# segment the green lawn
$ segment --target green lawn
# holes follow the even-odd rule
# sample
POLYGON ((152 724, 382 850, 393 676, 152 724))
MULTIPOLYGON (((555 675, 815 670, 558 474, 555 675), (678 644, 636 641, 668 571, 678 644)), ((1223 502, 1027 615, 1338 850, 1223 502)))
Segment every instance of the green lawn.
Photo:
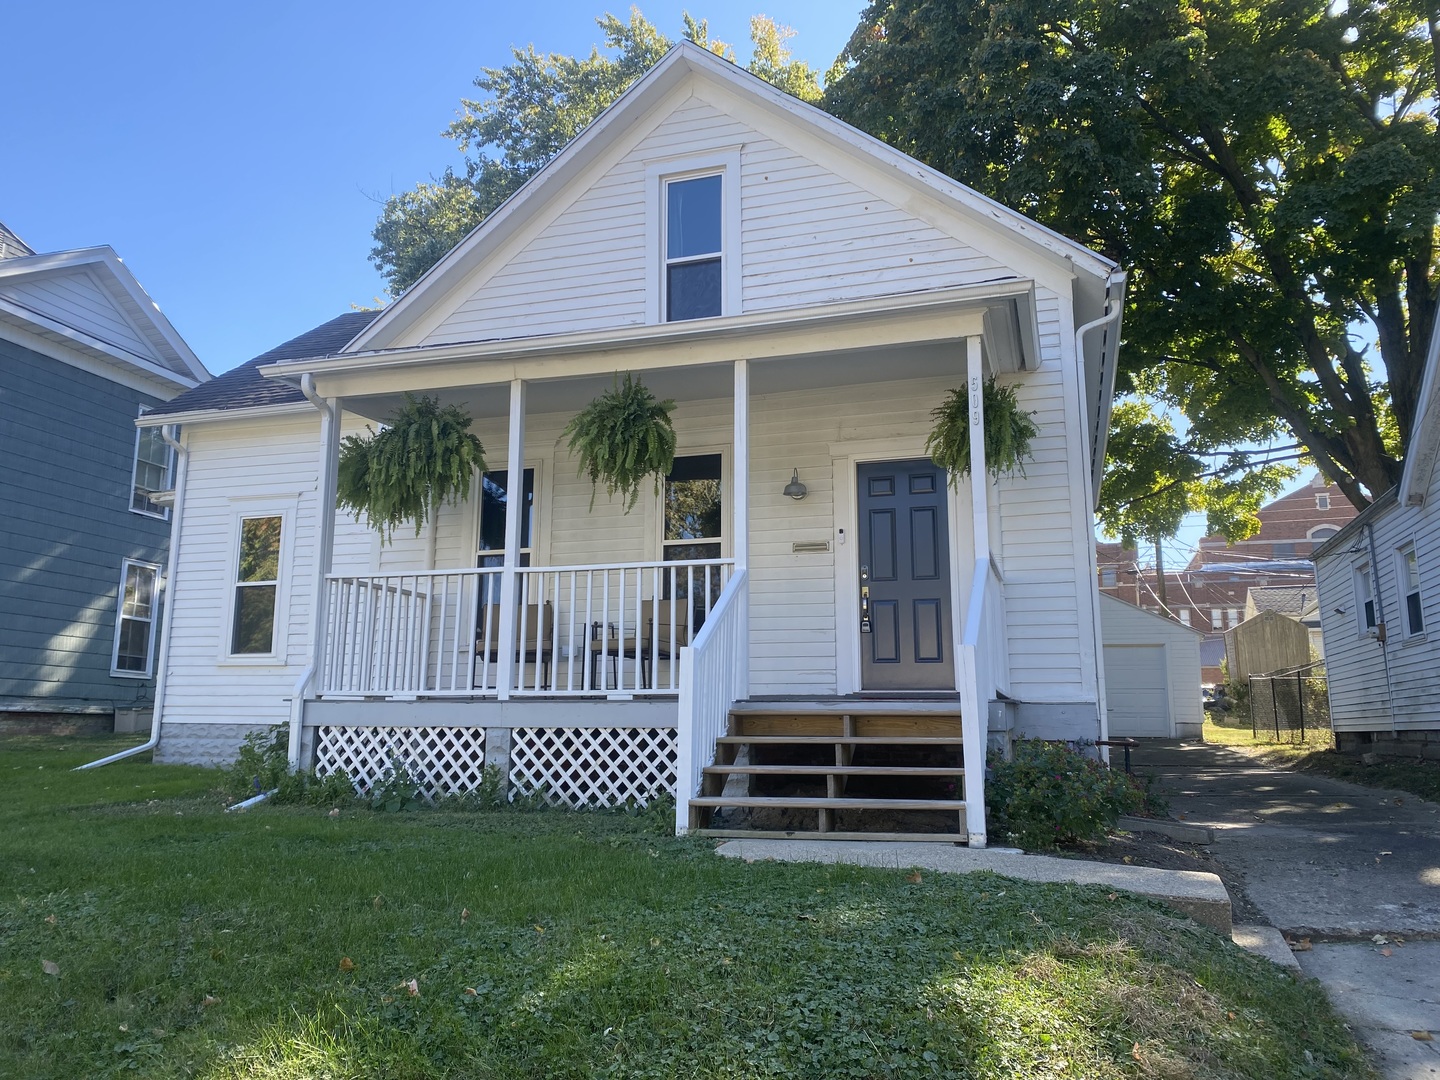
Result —
POLYGON ((720 860, 701 842, 672 839, 663 815, 434 811, 387 815, 361 809, 260 808, 244 814, 224 814, 213 773, 133 761, 78 775, 67 769, 108 749, 100 740, 0 740, 0 1022, 0 1077, 913 1077, 1371 1077, 1369 1070, 1314 984, 1300 982, 1157 906, 1098 890, 1021 884, 984 874, 964 877, 720 860))
POLYGON ((1372 787, 1405 792, 1424 799, 1440 802, 1440 762, 1421 760, 1383 760, 1373 765, 1365 765, 1355 756, 1341 754, 1335 751, 1333 734, 1329 731, 1308 732, 1304 743, 1278 743, 1263 731, 1253 736, 1248 722, 1238 718, 1226 724, 1216 724, 1207 713, 1204 729, 1204 741, 1232 747, 1274 766, 1315 773, 1372 787))

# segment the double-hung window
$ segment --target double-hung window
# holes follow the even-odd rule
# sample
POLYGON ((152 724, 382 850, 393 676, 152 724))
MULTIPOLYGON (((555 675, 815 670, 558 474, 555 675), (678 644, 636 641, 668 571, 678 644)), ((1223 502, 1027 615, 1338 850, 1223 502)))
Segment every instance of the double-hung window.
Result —
POLYGON ((284 519, 282 515, 242 516, 239 521, 237 566, 235 575, 230 646, 230 654, 236 656, 267 656, 276 653, 276 618, 284 519))
POLYGON ((1413 543, 1401 547, 1397 553, 1397 575, 1405 616, 1405 636, 1413 636, 1423 632, 1424 628, 1417 555, 1413 543))
MULTIPOLYGON (((133 512, 159 517, 167 516, 168 510, 150 498, 152 493, 164 490, 168 487, 173 452, 162 436, 160 427, 144 427, 137 430, 132 477, 130 508, 133 512)), ((142 406, 140 412, 142 416, 147 409, 142 406)))
POLYGON ((664 252, 663 307, 665 321, 681 321, 722 315, 724 286, 723 216, 723 186, 726 178, 718 172, 706 175, 672 179, 664 181, 664 252))
POLYGON ((111 670, 112 676, 132 678, 148 678, 151 673, 156 624, 156 597, 159 568, 155 565, 127 560, 123 560, 117 607, 117 619, 111 670))
POLYGON ((1366 634, 1377 626, 1377 615, 1369 563, 1364 563, 1357 566, 1354 571, 1354 587, 1358 627, 1361 634, 1366 634))
MULTIPOLYGON (((683 562, 723 558, 724 546, 724 508, 722 484, 723 457, 720 453, 676 457, 664 484, 662 510, 663 516, 662 559, 667 562, 683 562)), ((699 619, 703 621, 703 612, 719 598, 720 576, 716 569, 694 568, 689 570, 676 569, 675 592, 680 597, 694 596, 699 619), (708 600, 701 599, 708 592, 708 600)), ((662 599, 669 599, 670 580, 667 576, 662 599)))

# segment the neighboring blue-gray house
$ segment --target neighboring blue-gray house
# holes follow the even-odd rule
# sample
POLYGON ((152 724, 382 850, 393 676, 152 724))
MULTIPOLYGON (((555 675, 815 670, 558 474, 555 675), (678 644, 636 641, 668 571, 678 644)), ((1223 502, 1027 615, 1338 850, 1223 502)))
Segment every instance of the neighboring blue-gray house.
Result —
POLYGON ((211 378, 193 353, 109 246, 38 255, 0 223, 0 507, 0 721, 89 716, 102 727, 113 713, 120 728, 145 723, 154 688, 154 657, 170 531, 166 493, 172 485, 170 447, 157 429, 137 429, 138 415, 211 378))

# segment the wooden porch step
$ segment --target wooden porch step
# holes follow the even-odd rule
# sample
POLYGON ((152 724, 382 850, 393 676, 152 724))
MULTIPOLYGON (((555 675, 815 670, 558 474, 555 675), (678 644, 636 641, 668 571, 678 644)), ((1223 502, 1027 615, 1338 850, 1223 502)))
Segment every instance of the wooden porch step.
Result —
POLYGON ((961 712, 958 697, 943 700, 887 698, 883 699, 778 700, 752 699, 734 703, 729 711, 733 714, 811 715, 857 715, 872 714, 895 715, 945 715, 959 717, 961 712))
POLYGON ((804 830, 786 830, 700 828, 691 830, 691 835, 731 839, 783 839, 838 840, 874 842, 898 841, 907 842, 932 842, 958 844, 968 844, 968 835, 963 832, 877 832, 843 831, 815 832, 804 830))
POLYGON ((837 744, 855 746, 961 746, 964 737, 957 735, 925 736, 792 735, 729 735, 720 737, 715 741, 720 745, 795 745, 832 746, 837 744))
POLYGON ((738 774, 813 776, 839 775, 852 776, 904 776, 955 777, 964 776, 964 767, 877 766, 833 765, 733 765, 715 764, 704 768, 704 773, 715 775, 738 774))
POLYGON ((965 811, 964 801, 953 799, 906 799, 779 796, 774 797, 744 796, 728 797, 722 796, 699 796, 690 800, 692 806, 716 808, 779 808, 783 809, 919 811, 965 811))

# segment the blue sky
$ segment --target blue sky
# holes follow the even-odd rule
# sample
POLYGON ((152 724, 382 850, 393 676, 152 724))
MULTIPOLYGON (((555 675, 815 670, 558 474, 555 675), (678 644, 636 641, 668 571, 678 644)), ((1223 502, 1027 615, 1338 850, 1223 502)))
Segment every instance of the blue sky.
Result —
MULTIPOLYGON (((383 282, 368 260, 370 233, 384 199, 462 161, 453 143, 440 136, 482 67, 506 64, 511 45, 575 54, 601 41, 594 19, 608 9, 625 18, 630 7, 593 2, 379 4, 369 0, 230 4, 78 2, 9 4, 4 17, 5 60, 0 65, 0 99, 9 102, 0 131, 0 219, 38 252, 111 245, 210 369, 218 373, 383 292, 383 282)), ((864 0, 768 0, 761 6, 721 3, 687 9, 709 21, 712 37, 748 48, 748 16, 762 12, 795 29, 794 55, 827 69, 857 24, 864 0)), ((679 37, 683 7, 641 4, 641 10, 668 35, 679 37)))

